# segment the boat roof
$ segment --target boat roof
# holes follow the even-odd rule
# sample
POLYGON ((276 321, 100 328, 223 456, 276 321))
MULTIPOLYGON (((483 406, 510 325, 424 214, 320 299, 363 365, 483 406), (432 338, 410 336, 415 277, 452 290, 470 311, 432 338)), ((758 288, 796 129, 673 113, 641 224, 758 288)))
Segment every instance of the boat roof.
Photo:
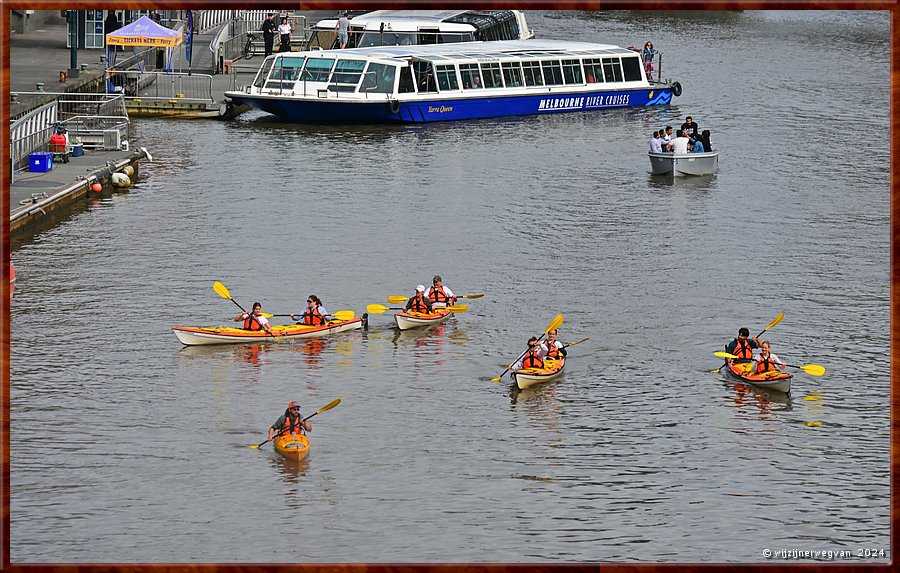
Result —
MULTIPOLYGON (((442 23, 458 24, 460 28, 468 27, 463 25, 469 23, 460 21, 448 22, 452 19, 470 13, 478 13, 471 10, 377 10, 353 17, 350 21, 352 27, 357 28, 363 27, 367 30, 379 30, 383 23, 394 32, 409 32, 418 31, 420 27, 435 26, 442 23)), ((331 18, 318 21, 313 29, 334 29, 338 18, 331 18)))
MULTIPOLYGON (((548 57, 583 56, 638 55, 635 51, 614 45, 556 40, 531 40, 487 41, 427 45, 377 46, 327 51, 327 56, 361 56, 394 59, 407 59, 413 57, 430 61, 467 59, 488 60, 519 56, 544 56, 548 57)), ((326 55, 321 49, 308 52, 287 52, 282 57, 318 55, 326 55)))

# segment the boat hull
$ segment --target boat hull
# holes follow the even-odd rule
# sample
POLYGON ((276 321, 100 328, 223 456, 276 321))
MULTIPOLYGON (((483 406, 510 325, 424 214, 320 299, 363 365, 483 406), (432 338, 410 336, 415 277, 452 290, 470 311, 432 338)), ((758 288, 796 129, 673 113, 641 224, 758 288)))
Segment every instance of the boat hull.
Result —
POLYGON ((304 459, 308 456, 310 448, 310 443, 307 437, 301 434, 289 434, 275 438, 273 444, 275 451, 285 458, 290 460, 299 461, 304 459))
POLYGON ((670 104, 673 95, 671 85, 663 85, 624 90, 594 91, 575 93, 551 93, 491 96, 472 98, 443 98, 399 101, 395 100, 312 99, 299 97, 249 94, 242 92, 226 92, 226 96, 239 105, 243 104, 270 113, 290 122, 307 123, 423 123, 454 120, 479 119, 511 116, 536 115, 630 107, 641 107, 670 104))
POLYGON ((718 151, 703 153, 693 153, 681 154, 648 152, 653 175, 693 176, 714 174, 717 170, 718 164, 718 151))
POLYGON ((419 313, 415 312, 405 313, 399 313, 395 315, 396 324, 400 330, 407 330, 415 328, 420 328, 443 323, 453 314, 452 311, 442 310, 431 313, 419 313))
POLYGON ((514 371, 513 376, 519 389, 525 389, 534 385, 554 380, 561 376, 563 372, 566 360, 565 357, 557 360, 549 359, 545 359, 544 364, 544 368, 531 368, 518 370, 514 371))
POLYGON ((789 393, 791 388, 792 374, 780 371, 770 371, 758 374, 751 371, 752 363, 744 363, 726 364, 722 369, 726 376, 746 382, 758 387, 785 393, 789 393))
POLYGON ((274 337, 269 335, 264 331, 251 331, 229 327, 195 327, 177 326, 173 327, 173 332, 182 344, 190 346, 197 345, 248 343, 256 343, 276 340, 314 338, 362 328, 362 318, 355 318, 347 321, 333 321, 321 326, 293 325, 280 325, 272 326, 274 337))

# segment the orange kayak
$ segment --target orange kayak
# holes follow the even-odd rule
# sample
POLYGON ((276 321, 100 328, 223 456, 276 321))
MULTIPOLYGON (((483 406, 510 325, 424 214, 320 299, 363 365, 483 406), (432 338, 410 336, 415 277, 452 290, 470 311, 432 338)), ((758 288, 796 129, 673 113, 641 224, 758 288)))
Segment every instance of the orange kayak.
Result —
POLYGON ((726 375, 749 383, 761 388, 779 391, 785 393, 789 393, 791 388, 792 374, 776 370, 760 373, 752 372, 753 362, 727 364, 721 369, 726 375))
POLYGON ((307 437, 301 434, 287 434, 275 438, 273 444, 275 449, 279 454, 288 459, 298 461, 307 457, 310 449, 310 443, 307 437))

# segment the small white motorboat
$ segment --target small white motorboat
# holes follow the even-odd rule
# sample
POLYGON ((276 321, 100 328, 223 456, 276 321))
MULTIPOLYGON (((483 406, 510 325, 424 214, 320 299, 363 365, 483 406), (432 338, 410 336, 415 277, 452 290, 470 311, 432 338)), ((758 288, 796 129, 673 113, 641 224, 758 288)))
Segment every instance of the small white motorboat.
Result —
POLYGON ((664 152, 660 153, 651 151, 647 153, 650 159, 653 175, 673 175, 677 176, 700 175, 708 175, 716 172, 718 164, 718 151, 699 153, 676 154, 671 152, 664 152))

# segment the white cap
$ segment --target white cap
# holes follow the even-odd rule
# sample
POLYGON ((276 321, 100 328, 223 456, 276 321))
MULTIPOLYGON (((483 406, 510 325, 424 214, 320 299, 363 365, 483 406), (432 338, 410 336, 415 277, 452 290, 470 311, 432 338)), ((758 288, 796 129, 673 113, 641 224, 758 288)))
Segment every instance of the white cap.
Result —
POLYGON ((418 285, 415 289, 419 292, 425 292, 425 288, 424 285, 418 285))

